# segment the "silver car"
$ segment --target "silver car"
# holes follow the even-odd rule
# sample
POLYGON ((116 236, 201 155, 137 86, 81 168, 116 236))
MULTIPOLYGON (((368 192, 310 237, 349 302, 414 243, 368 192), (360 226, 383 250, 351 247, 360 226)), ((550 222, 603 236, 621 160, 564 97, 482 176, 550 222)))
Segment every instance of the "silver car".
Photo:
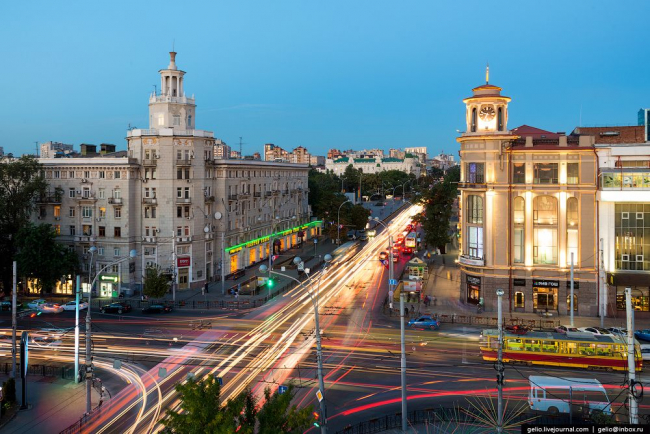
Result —
POLYGON ((54 303, 46 303, 38 305, 38 310, 44 313, 60 313, 64 311, 64 309, 61 305, 54 303))

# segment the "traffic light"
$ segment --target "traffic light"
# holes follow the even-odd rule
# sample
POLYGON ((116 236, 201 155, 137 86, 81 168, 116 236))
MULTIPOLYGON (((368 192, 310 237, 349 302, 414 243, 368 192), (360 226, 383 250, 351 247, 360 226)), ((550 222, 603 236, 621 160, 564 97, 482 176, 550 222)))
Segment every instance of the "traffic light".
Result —
POLYGON ((314 410, 313 415, 314 419, 313 424, 315 427, 320 427, 320 419, 319 412, 315 411, 314 410))
POLYGON ((267 284, 269 288, 273 288, 275 284, 274 280, 271 278, 269 278, 267 282, 267 284))

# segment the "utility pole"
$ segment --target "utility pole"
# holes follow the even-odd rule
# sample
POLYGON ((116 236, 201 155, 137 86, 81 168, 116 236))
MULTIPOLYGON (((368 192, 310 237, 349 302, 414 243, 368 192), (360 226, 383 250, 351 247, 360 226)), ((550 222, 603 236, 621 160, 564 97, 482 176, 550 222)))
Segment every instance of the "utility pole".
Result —
POLYGON ((600 240, 600 270, 598 278, 599 285, 600 313, 600 324, 601 328, 604 328, 604 320, 606 315, 605 286, 605 282, 603 278, 604 272, 604 262, 603 241, 603 237, 600 240))
POLYGON ((221 252, 221 287, 222 295, 226 294, 225 293, 225 238, 225 229, 223 230, 221 234, 221 247, 222 245, 221 252))
POLYGON ((571 252, 570 259, 571 257, 570 270, 570 326, 574 328, 574 252, 571 252))
POLYGON ((504 372, 504 367, 502 359, 503 343, 503 322, 502 301, 504 293, 503 289, 497 289, 496 293, 498 297, 498 360, 495 368, 497 371, 497 388, 498 392, 497 415, 497 433, 503 433, 503 394, 504 372))
POLYGON ((635 364, 634 328, 634 322, 631 298, 631 288, 627 287, 625 290, 626 303, 627 335, 628 363, 628 379, 629 377, 628 391, 629 423, 632 424, 638 424, 638 403, 635 396, 636 383, 635 378, 636 373, 635 364))
POLYGON ((17 312, 17 262, 13 260, 13 269, 12 304, 12 370, 11 377, 15 379, 16 377, 17 362, 16 357, 16 340, 17 320, 16 316, 17 312))
MULTIPOLYGON (((75 308, 75 323, 74 346, 75 384, 79 383, 79 341, 80 337, 79 320, 79 309, 81 285, 81 275, 76 275, 75 299, 76 303, 75 308)), ((87 309, 90 309, 90 305, 88 305, 87 309)))
POLYGON ((175 243, 176 245, 176 237, 174 232, 172 229, 172 286, 172 296, 174 304, 176 300, 176 283, 177 279, 176 264, 177 260, 175 243))

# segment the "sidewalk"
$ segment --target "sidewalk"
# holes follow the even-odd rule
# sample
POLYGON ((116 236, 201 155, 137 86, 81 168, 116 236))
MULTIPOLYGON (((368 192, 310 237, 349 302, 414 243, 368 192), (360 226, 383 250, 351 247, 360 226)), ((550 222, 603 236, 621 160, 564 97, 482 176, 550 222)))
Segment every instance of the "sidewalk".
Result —
MULTIPOLYGON (((86 400, 85 383, 76 384, 72 381, 60 379, 55 377, 28 377, 27 388, 27 401, 30 407, 28 410, 20 410, 13 419, 3 427, 2 432, 7 434, 30 433, 58 433, 77 422, 86 411, 86 400)), ((22 380, 18 377, 16 384, 18 404, 20 404, 22 397, 22 380)), ((99 396, 93 387, 93 407, 98 404, 99 396)), ((1 375, 0 382, 4 381, 9 377, 1 375)))

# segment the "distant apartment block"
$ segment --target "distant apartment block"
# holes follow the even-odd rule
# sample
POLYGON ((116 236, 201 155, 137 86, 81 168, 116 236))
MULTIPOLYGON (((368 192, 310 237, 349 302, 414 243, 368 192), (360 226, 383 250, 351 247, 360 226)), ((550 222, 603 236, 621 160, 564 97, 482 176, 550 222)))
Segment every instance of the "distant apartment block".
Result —
POLYGON ((226 143, 219 139, 215 139, 214 152, 214 159, 231 159, 231 147, 226 144, 226 143))
POLYGON ((44 143, 40 144, 40 158, 52 158, 69 154, 73 152, 73 144, 66 144, 58 142, 49 141, 44 143))
POLYGON ((404 159, 392 158, 384 158, 378 155, 369 155, 365 154, 366 150, 361 152, 362 157, 347 156, 338 158, 334 160, 327 158, 325 166, 327 170, 331 170, 335 175, 342 175, 350 164, 356 169, 360 169, 364 174, 377 173, 385 171, 394 170, 402 171, 406 173, 412 173, 419 177, 421 172, 421 165, 416 157, 412 156, 408 156, 404 159))

